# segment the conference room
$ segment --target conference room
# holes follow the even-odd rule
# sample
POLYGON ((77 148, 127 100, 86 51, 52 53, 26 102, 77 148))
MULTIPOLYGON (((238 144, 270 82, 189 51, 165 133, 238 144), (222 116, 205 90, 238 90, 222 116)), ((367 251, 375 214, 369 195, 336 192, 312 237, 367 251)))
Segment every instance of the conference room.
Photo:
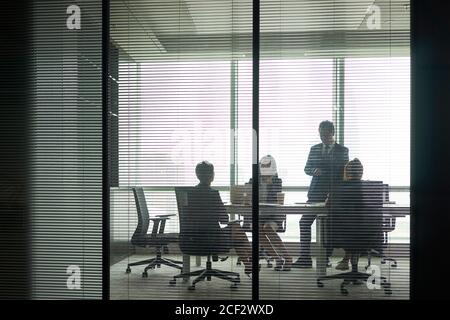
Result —
POLYGON ((129 0, 110 2, 109 92, 110 274, 110 298, 115 299, 250 299, 256 294, 262 299, 409 299, 410 290, 410 58, 409 1, 323 0, 261 0, 259 36, 255 43, 252 0, 208 1, 188 0, 178 1, 129 0), (327 190, 323 199, 311 202, 312 181, 320 175, 307 170, 315 146, 326 146, 318 126, 325 121, 332 124, 332 153, 341 147, 347 151, 338 171, 344 181, 344 167, 349 160, 358 159, 363 167, 361 180, 380 192, 377 231, 382 237, 378 247, 360 249, 356 265, 349 260, 347 269, 341 263, 348 251, 335 247, 329 255, 327 249, 330 209, 325 203, 335 190, 327 190), (213 166, 213 175, 207 184, 219 194, 218 211, 226 213, 228 221, 222 220, 219 226, 241 236, 242 241, 224 250, 198 250, 196 245, 182 245, 187 233, 186 225, 196 225, 197 246, 217 244, 211 234, 201 232, 199 226, 206 218, 194 221, 188 204, 203 176, 196 169, 202 161, 213 166), (264 171, 267 167, 280 184, 273 199, 267 200, 264 171), (309 248, 310 265, 295 264, 303 255, 305 246, 309 248), (361 278, 347 278, 338 274, 351 273, 361 278), (205 279, 192 283, 202 273, 205 279))

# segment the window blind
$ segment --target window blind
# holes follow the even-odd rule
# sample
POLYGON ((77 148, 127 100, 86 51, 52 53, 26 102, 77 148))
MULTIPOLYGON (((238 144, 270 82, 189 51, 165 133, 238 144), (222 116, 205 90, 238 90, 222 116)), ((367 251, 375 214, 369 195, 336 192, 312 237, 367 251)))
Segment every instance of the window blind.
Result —
POLYGON ((33 67, 32 78, 33 103, 30 115, 31 149, 30 174, 31 248, 31 286, 33 299, 100 299, 102 295, 102 118, 101 35, 102 11, 101 2, 84 0, 75 2, 80 10, 80 29, 71 29, 67 26, 74 22, 70 18, 75 12, 67 9, 74 1, 33 1, 32 17, 33 67))

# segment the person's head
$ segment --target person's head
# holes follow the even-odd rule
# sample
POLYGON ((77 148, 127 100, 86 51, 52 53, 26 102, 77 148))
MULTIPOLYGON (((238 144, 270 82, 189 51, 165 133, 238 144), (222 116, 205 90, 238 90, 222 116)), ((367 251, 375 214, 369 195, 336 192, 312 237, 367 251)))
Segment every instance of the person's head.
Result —
POLYGON ((196 175, 199 180, 201 184, 210 185, 211 183, 214 179, 214 168, 213 164, 212 164, 207 161, 203 161, 199 163, 198 163, 195 169, 196 175))
POLYGON ((274 176, 277 176, 277 168, 275 160, 271 155, 266 155, 261 159, 259 164, 259 168, 261 179, 262 181, 266 182, 270 182, 274 176))
POLYGON ((334 124, 327 120, 326 121, 322 121, 319 126, 319 132, 321 140, 324 144, 331 145, 334 141, 334 135, 335 131, 334 124))
POLYGON ((359 159, 355 158, 347 163, 344 168, 344 180, 350 181, 351 180, 361 180, 362 178, 363 172, 363 168, 362 164, 359 159))

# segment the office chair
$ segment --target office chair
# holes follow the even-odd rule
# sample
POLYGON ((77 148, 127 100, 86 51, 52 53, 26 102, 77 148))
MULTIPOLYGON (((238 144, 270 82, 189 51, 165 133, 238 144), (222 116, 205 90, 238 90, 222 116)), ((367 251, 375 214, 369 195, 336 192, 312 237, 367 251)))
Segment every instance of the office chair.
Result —
POLYGON ((175 286, 177 278, 187 278, 192 276, 196 276, 192 283, 188 288, 190 290, 195 290, 196 283, 206 280, 210 282, 212 277, 216 277, 228 281, 232 283, 230 287, 234 290, 240 282, 240 277, 239 273, 220 270, 212 268, 211 257, 217 257, 218 255, 228 253, 229 249, 219 248, 208 236, 208 232, 198 232, 197 227, 201 226, 204 222, 203 218, 196 217, 194 211, 199 210, 197 206, 192 207, 192 202, 197 202, 190 200, 196 189, 191 187, 176 187, 175 190, 179 215, 180 229, 180 248, 183 254, 197 256, 207 256, 206 268, 204 269, 187 273, 182 273, 173 277, 169 284, 175 286))
MULTIPOLYGON (((372 184, 361 181, 355 181, 348 183, 343 183, 340 187, 336 194, 332 196, 329 208, 329 215, 327 219, 326 244, 332 248, 344 248, 346 252, 352 254, 351 265, 351 271, 317 278, 317 287, 324 287, 323 280, 342 279, 340 290, 343 295, 347 295, 348 291, 345 287, 349 284, 359 284, 362 282, 367 282, 371 275, 367 273, 358 271, 358 267, 359 255, 364 254, 373 249, 378 251, 382 245, 383 241, 382 228, 383 221, 382 204, 382 198, 381 193, 377 187, 372 184)), ((391 285, 386 278, 380 276, 380 284, 383 288, 385 294, 392 294, 391 285)))
POLYGON ((181 270, 183 268, 178 264, 182 264, 182 261, 178 261, 162 257, 162 253, 169 243, 174 243, 178 242, 178 234, 172 233, 164 233, 165 225, 170 216, 175 216, 173 215, 158 215, 150 219, 144 192, 142 187, 135 187, 132 188, 136 204, 138 219, 138 223, 135 231, 131 239, 131 243, 135 246, 142 247, 154 247, 156 250, 156 257, 128 264, 126 271, 126 273, 131 273, 131 266, 145 265, 147 264, 142 275, 144 278, 149 276, 147 272, 149 269, 160 268, 161 265, 165 265, 171 267, 181 270), (152 234, 147 234, 151 220, 153 223, 152 234))
MULTIPOLYGON (((395 230, 396 224, 396 217, 387 215, 388 216, 383 216, 382 230, 383 234, 383 246, 381 251, 371 250, 368 254, 368 264, 366 267, 367 270, 371 264, 371 260, 373 256, 377 256, 381 257, 381 264, 386 264, 386 262, 390 262, 389 267, 397 268, 397 262, 394 258, 386 256, 385 252, 389 244, 389 233, 395 230)), ((389 194, 389 188, 388 184, 383 184, 383 203, 390 203, 389 194)))

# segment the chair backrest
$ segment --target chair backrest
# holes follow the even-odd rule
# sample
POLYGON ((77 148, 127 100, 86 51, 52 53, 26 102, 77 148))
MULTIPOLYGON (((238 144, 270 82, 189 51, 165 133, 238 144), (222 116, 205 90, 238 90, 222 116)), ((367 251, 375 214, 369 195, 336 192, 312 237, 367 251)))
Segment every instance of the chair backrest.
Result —
POLYGON ((332 196, 330 232, 333 247, 343 248, 350 251, 357 252, 363 252, 368 249, 380 249, 383 245, 383 231, 382 227, 383 215, 383 186, 382 182, 376 181, 354 181, 342 183, 332 196))
POLYGON ((362 182, 362 190, 365 208, 372 209, 378 208, 379 209, 383 207, 384 199, 385 199, 386 185, 381 181, 377 181, 367 180, 362 182))
MULTIPOLYGON (((209 217, 213 216, 212 211, 214 208, 207 199, 202 198, 209 193, 203 193, 194 187, 175 187, 175 191, 179 216, 179 243, 181 251, 186 254, 193 255, 211 255, 219 253, 224 253, 217 246, 215 238, 216 232, 211 226, 213 221, 209 221, 209 217)), ((219 224, 216 222, 218 229, 219 224)))
POLYGON ((134 187, 132 188, 135 200, 138 220, 137 226, 132 237, 132 242, 141 238, 147 234, 150 222, 149 218, 149 214, 148 210, 145 196, 144 191, 142 187, 134 187))
POLYGON ((389 194, 389 185, 387 184, 383 184, 383 202, 385 203, 389 203, 390 199, 389 194))

